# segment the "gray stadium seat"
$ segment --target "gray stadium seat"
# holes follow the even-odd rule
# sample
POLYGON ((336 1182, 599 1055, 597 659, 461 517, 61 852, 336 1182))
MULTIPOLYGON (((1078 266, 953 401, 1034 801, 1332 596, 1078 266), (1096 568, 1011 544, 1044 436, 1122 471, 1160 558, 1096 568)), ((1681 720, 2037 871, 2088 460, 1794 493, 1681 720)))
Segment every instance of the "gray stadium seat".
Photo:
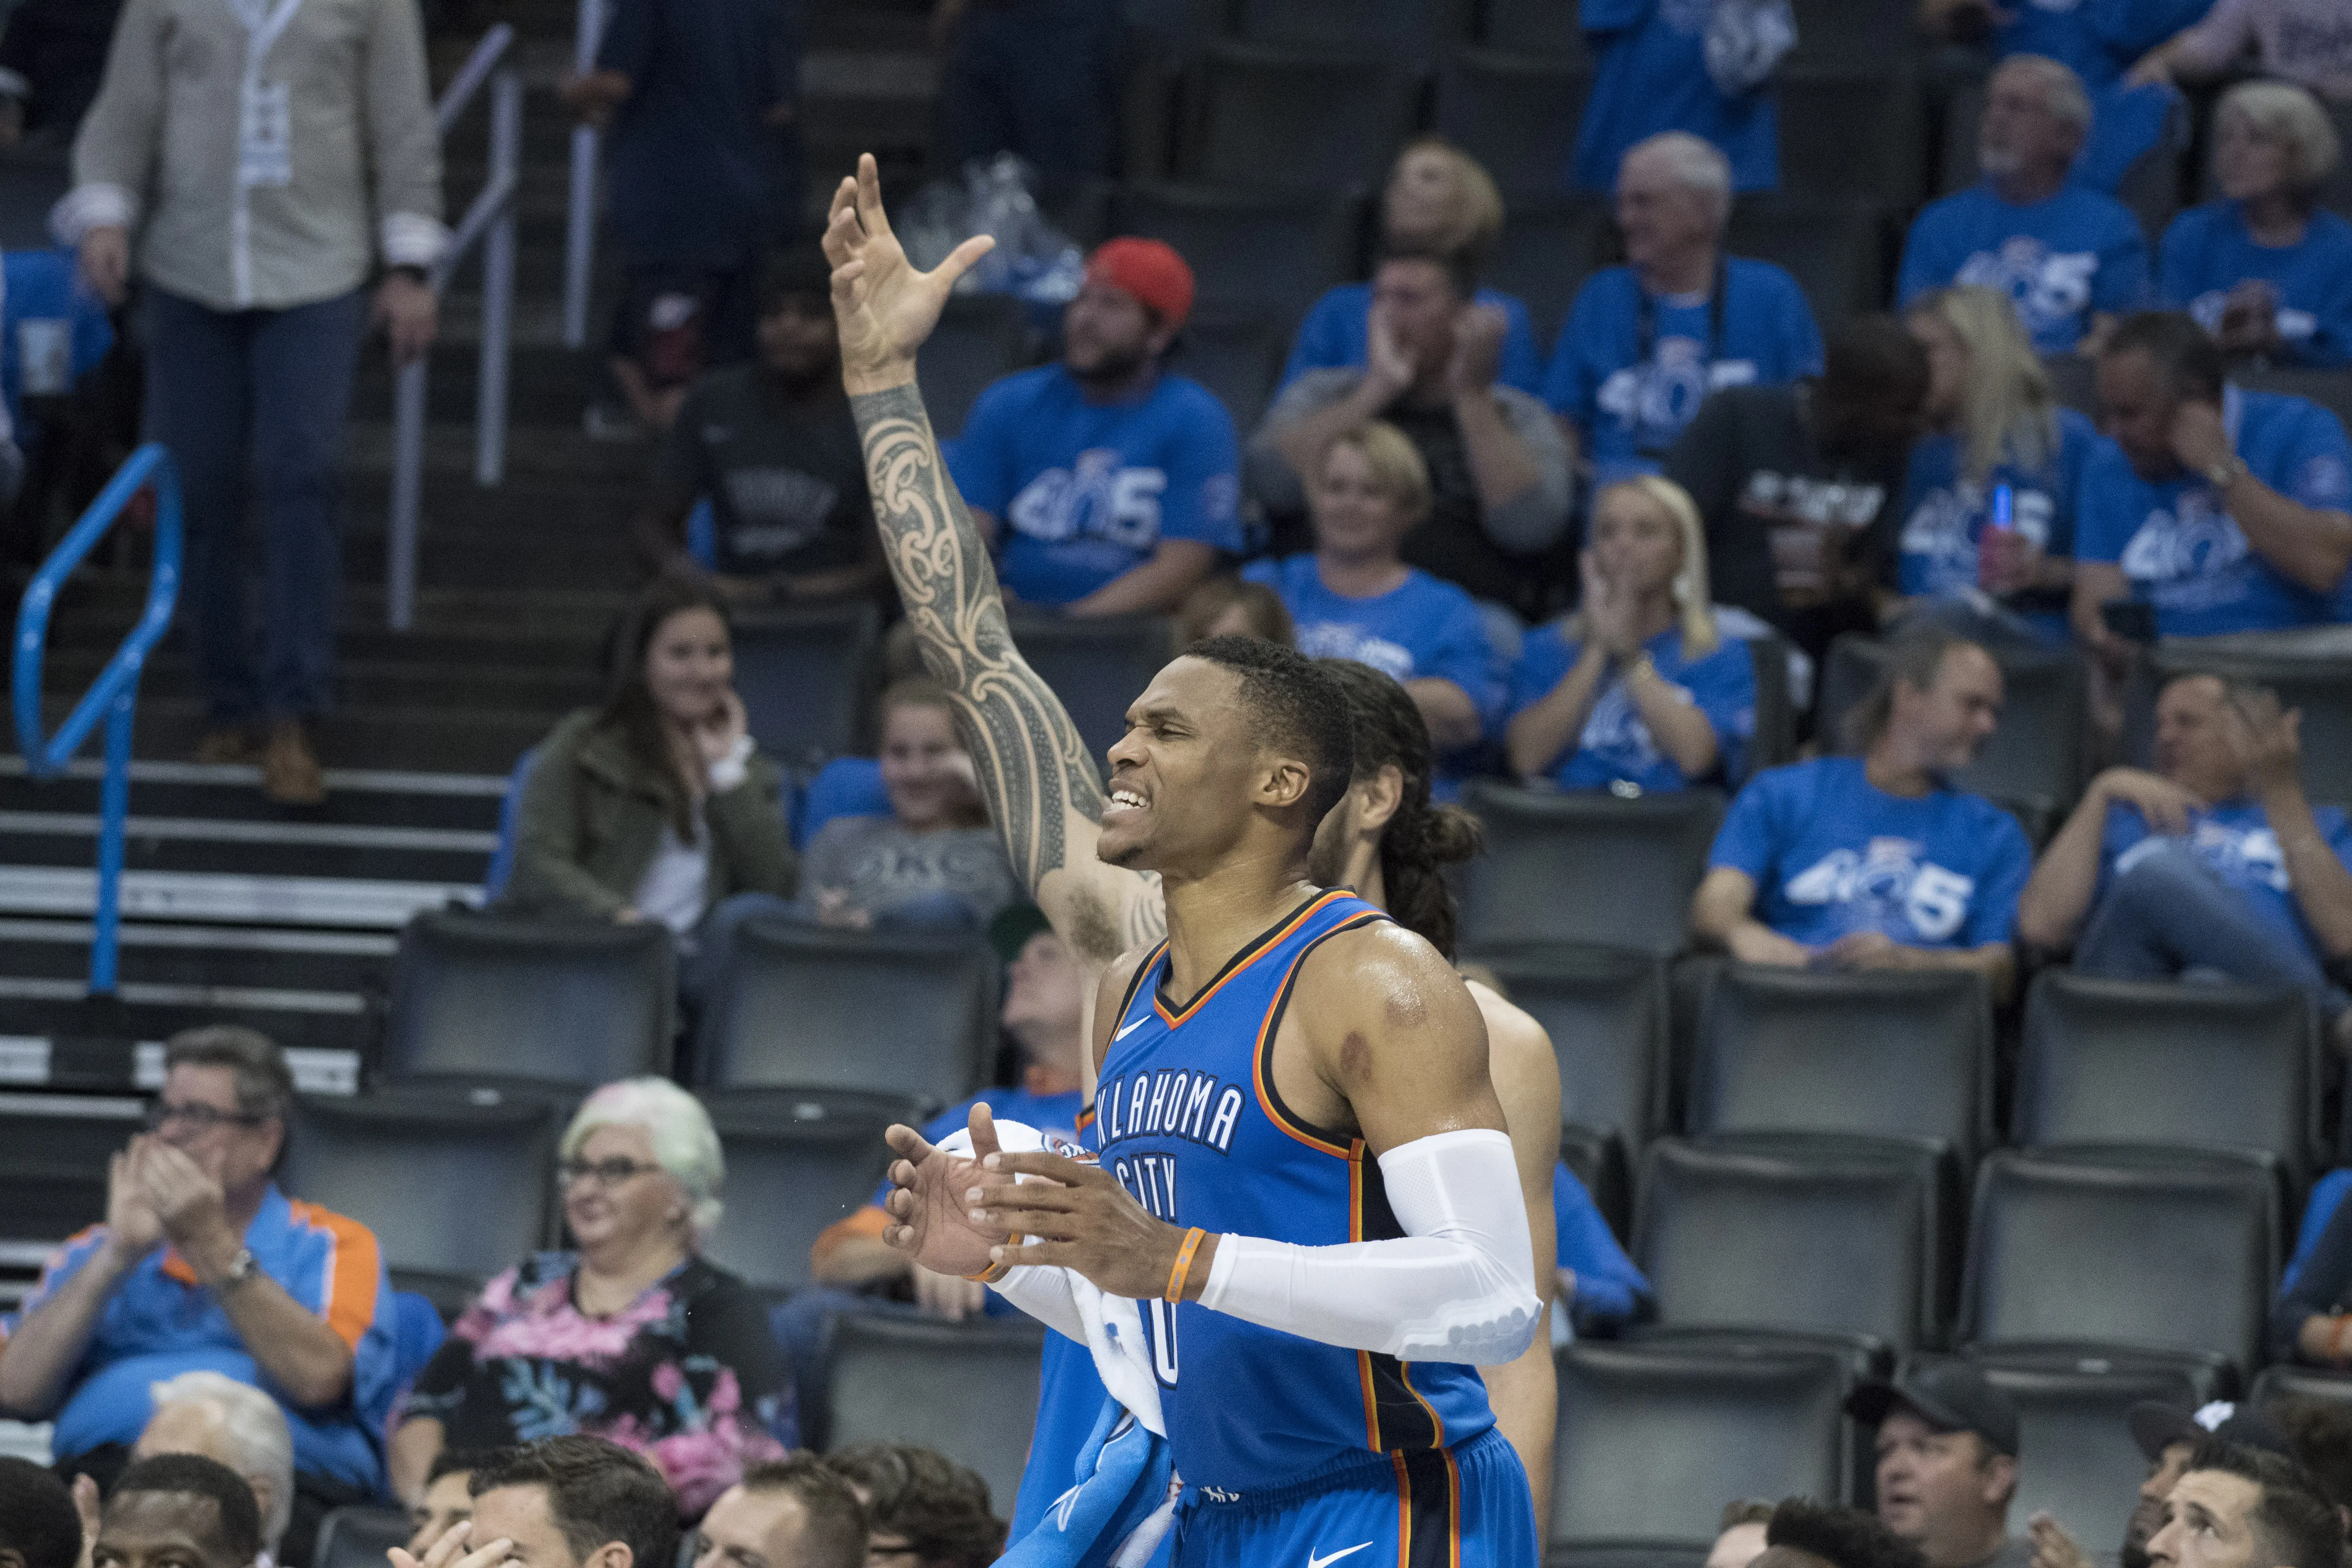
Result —
POLYGON ((1599 1542, 1552 1548, 1544 1554, 1545 1568, 1704 1568, 1707 1553, 1702 1546, 1633 1542, 1599 1542))
POLYGON ((8 1197, 0 1206, 0 1264, 26 1268, 39 1264, 47 1251, 83 1228, 102 1222, 106 1214, 110 1161, 142 1128, 144 1102, 137 1097, 0 1092, 0 1188, 8 1197))
POLYGON ((1831 1336, 1900 1350, 1936 1342, 1941 1331, 1937 1304, 1941 1237, 1935 1233, 1941 1163, 1932 1151, 1895 1142, 1880 1148, 1864 1140, 1834 1140, 1810 1148, 1797 1139, 1712 1145, 1706 1142, 1663 1138, 1652 1143, 1642 1162, 1632 1254, 1657 1293, 1660 1326, 1669 1329, 1763 1331, 1831 1336))
POLYGON ((974 402, 991 383, 1035 363, 1038 340, 1023 303, 1008 294, 984 292, 951 295, 934 331, 919 351, 918 363, 926 410, 935 431, 950 440, 960 435, 974 402))
POLYGON ((1078 618, 1047 616, 1022 616, 1012 622, 1013 640, 1026 660, 1063 702, 1097 766, 1108 775, 1107 752, 1125 733, 1127 710, 1175 654, 1173 624, 1164 616, 1131 616, 1078 618))
POLYGON ((1281 321, 1297 315, 1330 287, 1351 276, 1360 203, 1350 195, 1327 192, 1290 193, 1139 183, 1122 186, 1115 201, 1114 216, 1117 232, 1166 241, 1184 257, 1196 279, 1196 307, 1206 311, 1259 312, 1281 321))
POLYGON ((1631 1194, 1632 1181, 1625 1147, 1613 1131, 1564 1121, 1560 1131, 1559 1160, 1584 1188, 1620 1242, 1630 1233, 1631 1194))
POLYGON ((1311 52, 1224 41, 1204 50, 1188 72, 1188 99, 1195 110, 1180 147, 1179 164, 1186 179, 1226 186, 1328 191, 1377 188, 1416 120, 1423 88, 1419 67, 1393 55, 1362 52, 1311 52))
MULTIPOLYGON (((2004 701, 1999 726, 1977 761, 1953 776, 1956 786, 2001 800, 2017 800, 2063 810, 2071 808, 2087 778, 2089 724, 2087 668, 2079 656, 2071 651, 2007 646, 1990 648, 2003 674, 2004 701)), ((1831 647, 1822 679, 1820 731, 1842 746, 1843 717, 1866 693, 1885 664, 1885 643, 1850 633, 1840 636, 1831 647)))
POLYGON ((1789 58, 1793 64, 1818 63, 1885 67, 1887 61, 1903 59, 1917 44, 1910 8, 1883 4, 1881 0, 1796 0, 1793 6, 1799 38, 1789 58))
POLYGON ((1547 353, 1589 273, 1612 260, 1617 239, 1607 199, 1593 195, 1565 195, 1548 199, 1513 198, 1502 234, 1480 270, 1483 284, 1520 299, 1528 308, 1538 341, 1547 353))
POLYGON ((719 956, 717 976, 698 1023, 695 1058, 703 1081, 714 1087, 837 1089, 889 1095, 931 1106, 961 1100, 977 1085, 996 1039, 997 963, 993 952, 978 936, 957 933, 878 932, 814 927, 782 919, 752 919, 737 926, 732 949, 719 956))
POLYGON ((561 1222, 553 1172, 563 1111, 547 1100, 411 1085, 352 1096, 303 1096, 290 1121, 282 1182, 289 1192, 366 1225, 377 1237, 387 1267, 404 1288, 419 1289, 446 1311, 464 1303, 481 1282, 556 1240, 561 1222))
POLYGON ((2280 1400, 2302 1400, 2352 1405, 2352 1374, 2275 1363, 2263 1371, 2249 1390, 2248 1400, 2258 1406, 2267 1406, 2280 1400))
POLYGON ((1736 783, 1743 784, 1768 768, 1782 765, 1796 759, 1796 717, 1789 680, 1789 644, 1775 633, 1767 632, 1746 639, 1754 668, 1756 693, 1755 731, 1736 783))
POLYGON ((2102 980, 2053 967, 2037 975, 2028 996, 2011 1139, 2020 1146, 2105 1143, 2252 1149, 2273 1158, 2298 1188, 2320 1155, 2320 1055, 2317 1021, 2308 997, 2297 990, 2102 980))
POLYGON ((2300 732, 2304 781, 2314 800, 2352 805, 2352 657, 2293 655, 2221 644, 2221 638, 2160 644, 2151 655, 2156 685, 2179 673, 2206 672, 2271 688, 2284 707, 2301 710, 2300 732))
POLYGON ((1615 945, 1668 957, 1685 945, 1689 900, 1697 884, 1725 806, 1720 794, 1705 788, 1625 800, 1597 793, 1547 793, 1480 780, 1465 790, 1464 803, 1483 823, 1486 847, 1466 868, 1462 903, 1461 942, 1470 950, 1523 943, 1615 945))
POLYGON ((1507 996, 1546 1028, 1559 1065, 1564 1121, 1616 1139, 1627 1162, 1636 1161, 1645 1142, 1667 1124, 1668 1107, 1665 1055, 1667 1002, 1664 965, 1651 955, 1621 949, 1584 947, 1516 947, 1475 951, 1469 957, 1491 971, 1507 996))
POLYGON ((1557 56, 1513 55, 1488 48, 1467 47, 1453 51, 1437 76, 1433 127, 1484 165, 1506 195, 1556 195, 1563 187, 1594 76, 1590 63, 1557 56))
POLYGON ((1902 59, 1882 59, 1864 65, 1791 58, 1774 75, 1779 101, 1780 189, 1790 195, 1858 197, 1874 201, 1892 210, 1906 210, 1918 201, 1922 173, 1921 135, 1925 117, 1917 81, 1902 59))
POLYGON ((1805 196, 1748 195, 1736 202, 1725 241, 1732 255, 1776 264, 1790 273, 1802 289, 1815 320, 1826 331, 1847 317, 1885 308, 1889 283, 1887 233, 1884 210, 1874 199, 1848 195, 1805 196))
POLYGON ((1992 1032, 1990 999, 1979 975, 1958 972, 1826 973, 1731 963, 1713 974, 1701 1004, 1686 1120, 1689 1132, 1815 1132, 1938 1139, 1964 1162, 1990 1141, 1992 1032))
POLYGON ((912 1122, 918 1113, 911 1105, 893 1098, 766 1090, 716 1090, 700 1095, 720 1140, 726 1162, 725 1206, 719 1224, 703 1246, 704 1256, 762 1289, 789 1292, 810 1283, 810 1247, 823 1229, 868 1204, 892 1157, 882 1133, 893 1122, 912 1122))
POLYGON ((881 631, 878 606, 869 600, 833 605, 745 612, 733 618, 734 687, 744 704, 749 731, 764 751, 790 766, 812 772, 831 758, 859 750, 861 717, 881 631))
POLYGON ((1017 1494, 1036 1410, 1043 1326, 1025 1318, 987 1319, 960 1323, 853 1314, 834 1318, 826 1422, 831 1451, 864 1443, 910 1443, 931 1448, 976 1471, 987 1481, 994 1509, 1009 1514, 1017 1494))
POLYGON ((652 921, 625 924, 583 920, 535 920, 457 910, 430 910, 415 916, 401 936, 386 1033, 384 1070, 394 1080, 437 1077, 539 1082, 585 1088, 626 1077, 670 1070, 676 1001, 675 957, 669 930, 652 921))
POLYGON ((411 1516, 403 1510, 369 1506, 348 1506, 331 1510, 321 1520, 310 1562, 311 1568, 383 1568, 390 1548, 406 1546, 415 1528, 411 1516))
POLYGON ((1633 1542, 1704 1545, 1713 1538, 1721 1504, 1728 1498, 1806 1496, 1838 1502, 1848 1493, 1849 1440, 1842 1406, 1853 1382, 1846 1362, 1829 1352, 1737 1351, 1582 1342, 1558 1352, 1559 1405, 1552 1515, 1547 1532, 1553 1546, 1633 1542))
POLYGON ((1269 316, 1262 313, 1212 310, 1193 313, 1183 329, 1169 368, 1202 384, 1223 404, 1244 440, 1260 421, 1276 391, 1289 347, 1283 331, 1269 316))
POLYGON ((2109 1151, 2000 1152, 1988 1156, 1978 1174, 1958 1338, 1988 1348, 2021 1344, 2111 1345, 2173 1356, 2186 1363, 2227 1366, 2242 1375, 2258 1363, 2279 1257, 2279 1202, 2273 1173, 2251 1163, 2224 1158, 2199 1159, 2186 1151, 2134 1159, 2109 1151))

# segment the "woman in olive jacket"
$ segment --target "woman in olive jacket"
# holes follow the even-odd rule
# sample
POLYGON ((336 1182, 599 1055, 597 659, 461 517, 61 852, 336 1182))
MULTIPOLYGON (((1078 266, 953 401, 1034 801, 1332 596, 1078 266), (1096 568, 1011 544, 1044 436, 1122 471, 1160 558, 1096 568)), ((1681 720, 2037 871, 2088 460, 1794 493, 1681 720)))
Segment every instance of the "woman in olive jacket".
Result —
POLYGON ((723 603, 700 581, 676 574, 655 581, 640 599, 629 622, 628 659, 614 695, 602 710, 580 710, 562 720, 536 751, 520 801, 514 873, 505 902, 530 912, 578 914, 625 921, 656 920, 687 939, 717 904, 741 892, 793 895, 798 871, 786 827, 782 769, 754 749, 732 681, 731 650, 723 603))

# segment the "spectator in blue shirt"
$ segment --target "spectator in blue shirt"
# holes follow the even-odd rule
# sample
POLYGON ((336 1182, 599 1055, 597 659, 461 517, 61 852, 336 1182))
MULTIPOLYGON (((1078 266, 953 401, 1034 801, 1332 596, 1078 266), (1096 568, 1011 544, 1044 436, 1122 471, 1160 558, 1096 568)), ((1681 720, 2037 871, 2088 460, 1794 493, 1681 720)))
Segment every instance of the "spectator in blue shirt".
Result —
POLYGON ((1274 587, 1291 618, 1296 647, 1309 657, 1352 659, 1380 670, 1401 684, 1412 699, 1440 753, 1474 745, 1500 714, 1504 685, 1476 604, 1465 590, 1403 563, 1398 552, 1403 538, 1426 518, 1430 504, 1429 472, 1412 444, 1391 425, 1377 420, 1339 436, 1327 447, 1307 490, 1315 551, 1279 561, 1257 561, 1244 569, 1244 578, 1274 587))
POLYGON ((1587 1329, 1625 1324, 1647 1313, 1654 1297, 1649 1282, 1623 1250, 1581 1181, 1563 1163, 1553 1167, 1553 1195, 1557 1245, 1558 1301, 1567 1308, 1574 1321, 1587 1329))
POLYGON ((1655 468, 1708 394, 1722 386, 1780 384, 1822 372, 1823 345, 1806 300, 1794 279, 1774 264, 1726 256, 1722 241, 1733 198, 1730 163, 1717 148, 1688 132, 1669 132, 1646 139, 1624 153, 1613 201, 1629 262, 1595 273, 1580 289, 1559 340, 1542 390, 1547 402, 1573 426, 1599 483, 1655 468))
POLYGON ((1902 510, 1891 616, 1933 615, 1972 635, 2063 645, 2069 640, 2067 613, 2073 574, 2075 491, 2082 468, 2098 437, 2087 417, 2058 405, 2048 378, 2007 297, 1981 286, 1958 285, 1921 295, 1906 312, 1906 326, 1927 351, 1930 370, 1927 434, 1913 445, 1902 510))
POLYGON ((1982 647, 1939 627, 1925 627, 1895 639, 1878 682, 1849 720, 1860 755, 1828 756, 1766 772, 1743 788, 1727 816, 1692 907, 1694 933, 1746 963, 1839 969, 1962 969, 1982 973, 1998 1001, 2014 985, 2011 937, 2017 900, 2032 868, 2031 847, 2015 819, 1988 800, 1951 789, 1945 777, 1971 761, 1996 728, 2003 691, 2000 668, 1982 647))
POLYGON ((949 456, 951 475, 977 522, 997 549, 997 571, 1007 597, 1076 616, 1172 612, 1210 572, 1220 551, 1239 551, 1237 440, 1229 414, 1206 387, 1163 369, 1162 360, 1190 312, 1194 287, 1191 270, 1172 249, 1158 241, 1121 237, 1106 243, 1088 259, 1084 285, 1065 312, 1062 362, 1005 377, 983 391, 949 456))
POLYGON ((2078 637, 2115 669, 2127 663, 2128 647, 2105 626, 2101 606, 2128 597, 2153 605, 2157 634, 2171 637, 2284 629, 2330 621, 2331 601, 2352 562, 2352 443, 2332 413, 2303 398, 2225 386, 2222 353, 2189 316, 2180 313, 2151 312, 2129 318, 2116 330, 2095 369, 2106 434, 2087 462, 2078 497, 2076 582, 2072 617, 2078 637))
POLYGON ((1549 777, 1564 788, 1633 793, 1680 790, 1694 782, 1738 773, 1755 726, 1754 668, 1746 643, 1721 637, 1713 615, 1702 523, 1694 501, 1671 480, 1646 476, 1609 485, 1595 500, 1589 548, 1582 556, 1583 596, 1578 615, 1529 635, 1513 676, 1506 746, 1512 771, 1524 778, 1549 777))
MULTIPOLYGON (((1503 200, 1491 176, 1479 163, 1442 137, 1431 133, 1410 142, 1392 166, 1382 197, 1381 218, 1382 248, 1483 258, 1492 250, 1506 220, 1503 200)), ((1360 282, 1335 286, 1319 298, 1300 325, 1281 379, 1284 388, 1308 370, 1360 367, 1368 362, 1372 286, 1360 282)), ((1501 311, 1507 323, 1496 382, 1532 394, 1540 391, 1543 362, 1526 304, 1512 295, 1480 287, 1475 300, 1501 311)))
POLYGON ((1955 282, 1989 285, 2010 296, 2042 353, 2064 353, 2101 324, 2102 318, 2140 307, 2149 288, 2147 246, 2133 213, 2111 197, 2067 183, 2090 123, 2090 105, 2078 79, 2065 66, 2040 56, 2014 56, 1991 77, 1978 143, 1982 184, 1930 205, 1916 218, 1906 243, 1897 291, 1905 305, 1930 289, 1955 282))
POLYGON ((2167 229, 2161 248, 2160 286, 2168 304, 2188 310, 2229 355, 2245 354, 2288 364, 2331 368, 2352 363, 2352 222, 2318 205, 2319 193, 2341 155, 2338 139, 2325 111, 2305 89, 2279 82, 2250 81, 2234 87, 2222 96, 2214 121, 2214 174, 2221 198, 2181 214, 2167 229))
POLYGON ((1571 184, 1591 191, 1610 190, 1627 149, 1658 132, 1680 130, 1701 136, 1721 149, 1731 163, 1736 188, 1744 191, 1773 189, 1778 184, 1777 100, 1769 86, 1727 94, 1709 71, 1706 40, 1714 6, 1709 0, 1580 0, 1576 16, 1595 60, 1595 78, 1572 157, 1571 184))
POLYGON ((2352 957, 2352 827, 2340 809, 2309 804, 2300 773, 2298 713, 2281 712, 2274 694, 2202 673, 2176 677, 2158 697, 2152 772, 2120 766, 2100 773, 2046 851, 2018 906, 2020 939, 2053 950, 2074 946, 2075 969, 2090 973, 2153 980, 2198 971, 2252 984, 2294 986, 2311 994, 2341 1038, 2347 1035, 2347 996, 2327 969, 2352 957))

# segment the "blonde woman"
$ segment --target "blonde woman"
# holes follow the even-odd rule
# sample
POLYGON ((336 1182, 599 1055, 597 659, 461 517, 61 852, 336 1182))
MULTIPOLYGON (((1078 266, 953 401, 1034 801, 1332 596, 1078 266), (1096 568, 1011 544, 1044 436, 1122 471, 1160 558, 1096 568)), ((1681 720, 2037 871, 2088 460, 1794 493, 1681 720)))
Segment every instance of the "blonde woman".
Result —
POLYGON ((2085 416, 2060 405, 2016 312, 2004 293, 1979 286, 1957 286, 1919 296, 1906 312, 1906 327, 1928 355, 1930 381, 1925 414, 1928 430, 1911 448, 1892 596, 1882 605, 1887 619, 1930 613, 1980 638, 2065 643, 2069 635, 2066 612, 2074 574, 2074 497, 2080 474, 2097 436, 2085 416))
POLYGON ((2166 300, 2189 311, 2227 353, 2254 354, 2297 365, 2332 369, 2352 363, 2352 221, 2318 206, 2318 195, 2340 159, 2341 143, 2325 110, 2305 89, 2279 81, 2246 81, 2221 98, 2214 121, 2214 176, 2221 198, 2183 213, 2167 228, 2160 251, 2160 279, 2166 300))
POLYGON ((1755 724, 1754 669, 1747 645, 1720 634, 1712 613, 1704 531, 1696 506, 1683 488, 1663 478, 1643 475, 1606 486, 1595 499, 1588 548, 1581 556, 1583 596, 1577 614, 1529 635, 1514 675, 1505 745, 1512 771, 1523 779, 1549 778, 1565 789, 1634 794, 1677 790, 1712 777, 1738 774, 1755 724))
MULTIPOLYGON (((1477 162, 1440 136, 1425 135, 1407 144, 1393 165, 1381 199, 1381 250, 1483 258, 1492 248, 1505 222, 1504 202, 1492 178, 1477 162)), ((1368 361, 1372 286, 1360 282, 1333 287, 1317 302, 1300 326, 1281 382, 1285 387, 1309 370, 1362 367, 1368 361)), ((1501 310, 1507 321, 1496 382, 1533 395, 1540 391, 1543 374, 1540 353, 1526 305, 1515 296, 1480 288, 1474 302, 1501 310)))

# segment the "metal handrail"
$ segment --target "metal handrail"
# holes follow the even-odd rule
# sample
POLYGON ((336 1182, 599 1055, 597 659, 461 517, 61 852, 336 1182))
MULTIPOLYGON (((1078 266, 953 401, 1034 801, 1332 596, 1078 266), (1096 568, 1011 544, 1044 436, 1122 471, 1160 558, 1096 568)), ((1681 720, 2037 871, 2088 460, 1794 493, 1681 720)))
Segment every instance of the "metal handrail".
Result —
MULTIPOLYGON (((427 279, 437 296, 478 242, 483 247, 483 288, 476 417, 476 481, 488 489, 504 479, 516 263, 516 210, 520 184, 522 84, 517 70, 499 67, 516 38, 512 26, 501 23, 486 35, 435 106, 438 132, 445 139, 487 80, 491 92, 488 180, 461 219, 427 279)), ((387 622, 393 630, 409 630, 415 620, 428 362, 421 356, 395 372, 394 450, 387 545, 387 622)))
POLYGON ((151 442, 136 450, 38 569, 19 605, 13 677, 14 716, 19 750, 34 777, 61 773, 103 715, 106 724, 89 993, 109 995, 116 990, 118 940, 135 699, 146 657, 169 629, 179 585, 183 548, 182 504, 175 468, 163 445, 151 442), (156 498, 153 561, 145 609, 106 666, 50 741, 42 740, 42 675, 49 616, 60 584, 112 527, 137 491, 152 483, 156 498))
MULTIPOLYGON (((589 297, 593 268, 595 212, 594 206, 600 138, 595 128, 581 122, 572 132, 566 237, 562 329, 564 347, 575 351, 586 346, 589 297)), ((603 0, 579 0, 573 65, 575 74, 585 78, 593 68, 603 27, 603 0)))

